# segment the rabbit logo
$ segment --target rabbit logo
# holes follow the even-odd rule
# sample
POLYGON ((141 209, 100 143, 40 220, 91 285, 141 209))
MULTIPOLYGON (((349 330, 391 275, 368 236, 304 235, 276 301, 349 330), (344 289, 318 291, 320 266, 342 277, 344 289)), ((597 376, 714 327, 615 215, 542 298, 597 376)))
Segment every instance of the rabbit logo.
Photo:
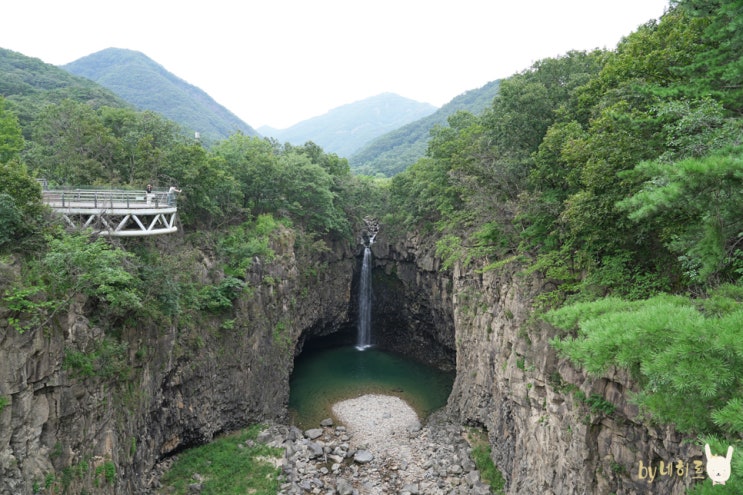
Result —
POLYGON ((708 476, 712 479, 713 485, 720 484, 724 485, 730 476, 731 472, 731 462, 733 450, 733 446, 729 446, 725 457, 712 454, 709 444, 705 444, 705 452, 707 461, 706 468, 708 476))

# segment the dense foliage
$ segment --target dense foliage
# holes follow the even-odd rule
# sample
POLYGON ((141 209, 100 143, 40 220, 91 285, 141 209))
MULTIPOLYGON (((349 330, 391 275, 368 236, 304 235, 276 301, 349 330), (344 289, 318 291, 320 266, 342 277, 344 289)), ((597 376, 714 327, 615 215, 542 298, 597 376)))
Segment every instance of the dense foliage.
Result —
POLYGON ((540 294, 537 301, 551 323, 569 333, 554 342, 559 351, 590 372, 600 373, 615 365, 632 371, 643 389, 635 399, 650 420, 669 423, 718 445, 739 444, 743 433, 741 402, 743 367, 743 323, 741 319, 743 276, 743 124, 740 91, 743 72, 740 25, 743 5, 739 0, 678 0, 659 21, 651 21, 624 38, 614 51, 574 52, 542 61, 503 81, 491 107, 482 115, 460 112, 449 117, 449 126, 434 129, 425 157, 391 180, 392 206, 387 222, 434 232, 445 263, 465 262, 489 270, 514 262, 526 273, 540 273, 554 289, 540 294))
POLYGON ((258 495, 276 494, 279 489, 279 478, 280 470, 271 463, 283 454, 282 449, 267 446, 255 440, 263 427, 258 424, 246 430, 221 437, 209 444, 189 450, 179 455, 173 466, 163 478, 160 493, 171 493, 175 495, 193 493, 194 473, 198 473, 202 481, 199 491, 204 494, 235 495, 248 493, 258 495))
POLYGON ((276 237, 292 238, 298 255, 305 256, 327 249, 324 243, 335 240, 348 242, 362 218, 381 206, 385 192, 367 179, 352 177, 347 161, 309 142, 301 146, 281 145, 269 140, 236 133, 209 149, 182 134, 179 126, 156 113, 127 108, 91 105, 87 100, 66 99, 30 109, 31 121, 25 125, 0 97, 0 265, 0 294, 4 306, 10 310, 9 322, 20 333, 53 327, 56 318, 68 310, 78 294, 83 296, 108 333, 105 347, 85 354, 69 348, 65 364, 79 373, 109 375, 110 350, 122 350, 116 336, 122 327, 137 325, 137 318, 147 318, 148 322, 191 328, 202 318, 215 317, 228 327, 234 299, 255 289, 248 282, 248 272, 254 260, 272 261, 271 241, 276 237), (68 233, 42 201, 40 178, 51 187, 94 185, 142 190, 149 183, 156 187, 178 186, 182 191, 179 203, 179 228, 189 239, 177 253, 162 253, 155 240, 108 241, 86 233, 68 233), (209 273, 200 275, 194 269, 197 252, 214 251, 216 258, 209 273), (19 272, 11 269, 15 258, 22 261, 19 272))
POLYGON ((9 108, 13 110, 24 128, 28 125, 40 109, 50 104, 55 104, 65 99, 73 99, 86 102, 93 107, 107 106, 118 107, 128 107, 127 103, 110 91, 95 83, 82 77, 75 76, 35 58, 31 58, 10 50, 0 48, 0 96, 5 97, 9 108))
MULTIPOLYGON (((724 452, 725 445, 736 445, 730 486, 712 488, 708 479, 694 488, 694 493, 740 493, 743 401, 743 126, 742 0, 677 0, 660 20, 646 23, 611 51, 573 52, 541 62, 499 83, 497 96, 483 113, 459 111, 431 131, 425 156, 387 182, 351 175, 348 162, 310 142, 297 147, 236 133, 207 149, 182 135, 172 123, 156 114, 69 98, 23 106, 19 98, 0 106, 0 250, 28 257, 22 271, 0 280, 4 303, 14 311, 11 322, 22 332, 41 325, 68 303, 73 292, 85 294, 113 326, 129 319, 134 308, 156 321, 177 320, 185 325, 200 312, 221 315, 237 295, 250 289, 245 273, 255 258, 271 259, 270 239, 291 228, 296 234, 297 250, 321 250, 324 239, 349 239, 362 216, 386 211, 385 232, 416 230, 434 238, 445 268, 459 262, 480 270, 495 270, 507 264, 547 281, 536 302, 546 321, 563 332, 552 342, 558 351, 593 374, 615 367, 627 368, 641 389, 635 398, 647 420, 671 424, 724 452), (45 215, 36 176, 58 184, 102 183, 128 187, 178 184, 184 191, 179 209, 183 230, 214 253, 222 275, 206 285, 187 269, 199 254, 186 249, 165 258, 145 243, 121 246, 60 231, 45 215), (93 257, 109 262, 116 267, 107 272, 93 257)), ((95 372, 98 363, 70 353, 69 366, 95 372)), ((98 355, 117 354, 111 345, 98 355)))

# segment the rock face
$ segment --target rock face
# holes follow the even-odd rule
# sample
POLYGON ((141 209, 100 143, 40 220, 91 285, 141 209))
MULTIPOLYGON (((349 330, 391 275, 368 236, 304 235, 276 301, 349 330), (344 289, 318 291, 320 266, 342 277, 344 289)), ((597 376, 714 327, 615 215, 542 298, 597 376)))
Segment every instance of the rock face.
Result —
POLYGON ((47 329, 20 334, 9 326, 9 314, 0 312, 0 494, 31 494, 46 486, 58 493, 147 493, 150 472, 157 461, 181 449, 209 441, 217 434, 265 420, 286 420, 290 376, 293 366, 295 344, 315 332, 331 332, 349 320, 350 292, 355 260, 348 246, 335 246, 313 261, 317 267, 309 277, 294 254, 292 233, 286 231, 275 242, 276 259, 269 265, 256 262, 248 275, 253 292, 236 301, 233 328, 221 328, 207 319, 189 328, 143 326, 121 329, 120 341, 126 343, 120 367, 86 376, 63 364, 70 352, 97 353, 107 341, 101 330, 86 316, 85 299, 77 300, 69 312, 58 324, 61 330, 47 329))
POLYGON ((558 357, 548 342, 556 335, 553 329, 532 319, 532 300, 549 281, 532 278, 516 278, 504 270, 479 273, 477 265, 466 269, 459 265, 449 273, 439 271, 439 263, 431 250, 412 238, 393 246, 374 245, 378 270, 395 280, 386 285, 397 293, 379 295, 375 285, 375 298, 415 322, 408 331, 418 335, 407 345, 407 351, 422 358, 429 352, 427 340, 435 340, 446 357, 452 347, 456 348, 456 379, 446 410, 450 417, 462 424, 480 425, 488 431, 494 461, 507 481, 507 493, 581 494, 590 493, 640 494, 651 490, 655 493, 682 494, 694 481, 694 462, 704 460, 701 450, 671 428, 650 426, 637 419, 638 411, 628 398, 635 387, 624 373, 616 372, 600 377, 589 377, 558 357), (667 475, 650 478, 648 465, 657 470, 663 461, 667 475), (686 468, 669 474, 668 466, 680 461, 686 468))
POLYGON ((399 352, 441 369, 450 370, 456 367, 452 280, 448 274, 441 271, 441 263, 433 254, 433 247, 426 244, 422 238, 410 237, 400 244, 393 246, 386 241, 382 232, 378 241, 372 247, 374 268, 372 274, 373 301, 372 310, 373 342, 382 348, 399 352))
MULTIPOLYGON (((253 293, 240 298, 234 308, 234 327, 223 328, 208 319, 187 329, 146 324, 120 330, 124 365, 103 374, 83 375, 64 365, 66 355, 102 350, 107 338, 85 312, 85 298, 76 301, 54 330, 17 333, 9 323, 10 314, 0 312, 0 494, 31 494, 49 485, 57 492, 147 493, 155 462, 184 448, 211 440, 217 434, 260 421, 285 422, 293 359, 307 339, 349 327, 358 305, 353 296, 361 258, 347 246, 334 246, 317 259, 297 261, 290 232, 273 247, 277 258, 267 265, 256 262, 248 275, 253 293)), ((682 493, 693 480, 693 462, 702 458, 701 450, 670 429, 643 425, 628 397, 634 386, 621 372, 589 378, 556 355, 549 342, 555 331, 531 320, 533 298, 549 281, 513 277, 505 270, 480 273, 475 267, 444 270, 426 239, 411 237, 393 244, 383 239, 383 228, 373 246, 373 320, 378 346, 395 350, 443 368, 456 368, 457 378, 444 414, 452 428, 469 423, 487 429, 495 463, 507 480, 507 493, 582 494, 682 493), (685 475, 648 476, 647 466, 658 468, 681 460, 691 466, 685 475)), ((396 474, 375 455, 365 463, 348 463, 348 470, 333 478, 337 493, 352 493, 365 477, 374 476, 375 484, 405 493, 436 493, 442 479, 453 475, 460 487, 474 486, 474 476, 467 477, 468 464, 460 473, 449 472, 449 464, 431 465, 437 477, 434 485, 424 487, 396 474)), ((312 478, 292 479, 283 493, 319 489, 312 478)), ((302 450, 309 441, 309 458, 328 455, 323 445, 302 436, 302 450)), ((320 437, 339 432, 325 425, 320 437)))

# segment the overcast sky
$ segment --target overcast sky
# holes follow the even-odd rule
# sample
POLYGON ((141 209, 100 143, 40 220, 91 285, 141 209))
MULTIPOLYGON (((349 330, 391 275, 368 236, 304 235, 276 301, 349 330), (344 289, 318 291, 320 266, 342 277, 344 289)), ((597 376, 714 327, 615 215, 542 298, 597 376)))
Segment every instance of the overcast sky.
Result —
POLYGON ((205 0, 200 2, 160 0, 84 0, 16 0, 5 2, 1 10, 0 46, 59 66, 112 46, 140 51, 170 72, 200 88, 255 129, 265 124, 281 129, 336 108, 386 91, 439 107, 461 93, 528 68, 535 61, 564 54, 569 50, 614 49, 621 38, 651 19, 658 19, 668 7, 668 0, 371 0, 205 0))

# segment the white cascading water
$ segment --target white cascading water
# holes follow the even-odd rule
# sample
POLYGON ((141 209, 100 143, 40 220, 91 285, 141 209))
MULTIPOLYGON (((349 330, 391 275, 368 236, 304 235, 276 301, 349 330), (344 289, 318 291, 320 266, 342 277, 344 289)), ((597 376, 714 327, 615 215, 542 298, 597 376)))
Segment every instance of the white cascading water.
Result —
POLYGON ((357 328, 357 349, 362 350, 371 347, 371 318, 372 296, 372 277, 371 272, 372 268, 371 263, 372 255, 370 246, 373 241, 373 237, 370 241, 369 246, 365 246, 360 277, 359 292, 359 310, 357 328))

